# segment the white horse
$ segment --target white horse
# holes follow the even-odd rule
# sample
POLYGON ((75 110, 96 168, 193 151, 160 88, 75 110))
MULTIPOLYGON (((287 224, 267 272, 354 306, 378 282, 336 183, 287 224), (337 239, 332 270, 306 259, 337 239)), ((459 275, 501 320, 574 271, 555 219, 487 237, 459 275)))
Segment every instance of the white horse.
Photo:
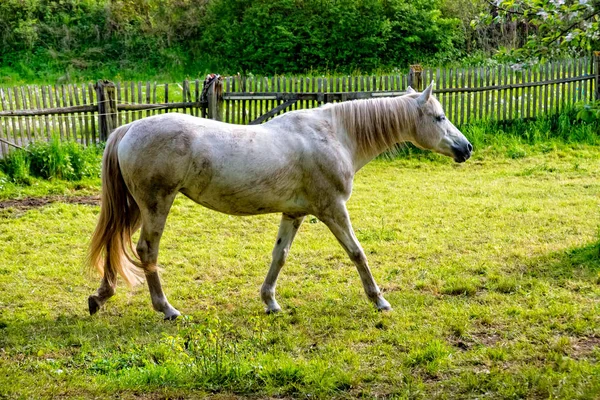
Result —
POLYGON ((118 128, 108 139, 103 158, 102 199, 99 221, 91 241, 88 262, 104 276, 100 287, 87 301, 92 315, 115 293, 117 272, 130 285, 142 279, 142 271, 147 281, 154 309, 163 312, 166 320, 181 315, 168 301, 162 290, 157 269, 159 243, 171 205, 179 192, 205 207, 231 215, 251 215, 279 212, 282 216, 269 270, 261 289, 261 295, 268 313, 282 310, 275 298, 276 281, 297 231, 306 215, 314 215, 330 229, 356 266, 366 294, 379 310, 391 310, 372 276, 364 253, 353 231, 346 206, 350 196, 355 173, 377 155, 401 142, 410 142, 422 149, 430 149, 463 163, 471 156, 472 146, 459 130, 446 118, 439 102, 433 97, 431 85, 420 94, 409 88, 408 94, 400 97, 359 100, 326 105, 315 109, 293 111, 256 126, 240 126, 173 113, 145 118, 118 128), (131 235, 142 226, 136 249, 132 248, 131 235))

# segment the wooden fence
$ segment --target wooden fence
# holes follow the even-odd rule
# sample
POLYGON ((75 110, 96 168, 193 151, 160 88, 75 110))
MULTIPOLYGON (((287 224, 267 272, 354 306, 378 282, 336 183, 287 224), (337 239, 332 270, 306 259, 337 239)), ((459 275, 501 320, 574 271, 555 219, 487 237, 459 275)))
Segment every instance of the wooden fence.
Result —
POLYGON ((424 68, 412 66, 408 73, 379 76, 317 77, 251 77, 233 76, 211 80, 203 93, 203 82, 199 80, 170 84, 99 81, 95 84, 30 86, 6 88, 0 88, 0 154, 6 154, 11 148, 20 147, 37 140, 48 140, 53 134, 64 140, 74 140, 86 145, 105 140, 110 131, 116 127, 147 116, 176 111, 238 124, 260 123, 284 111, 316 107, 322 104, 355 99, 402 95, 409 84, 419 91, 433 79, 437 83, 435 92, 449 119, 458 126, 482 119, 505 120, 535 118, 540 115, 559 112, 577 102, 600 99, 600 54, 595 57, 552 62, 527 69, 517 70, 505 65, 493 67, 443 68, 424 68))

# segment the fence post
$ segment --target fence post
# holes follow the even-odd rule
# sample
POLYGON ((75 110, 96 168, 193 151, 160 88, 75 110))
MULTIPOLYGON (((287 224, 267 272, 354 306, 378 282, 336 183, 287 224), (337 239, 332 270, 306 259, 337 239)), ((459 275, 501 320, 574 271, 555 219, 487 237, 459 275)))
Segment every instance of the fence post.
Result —
POLYGON ((106 141, 110 133, 118 127, 117 120, 116 86, 113 83, 107 80, 99 80, 96 85, 98 104, 99 137, 100 141, 106 141))
POLYGON ((222 79, 219 75, 217 78, 212 81, 209 88, 207 92, 208 110, 208 118, 219 121, 223 120, 222 119, 222 112, 223 94, 222 79))
POLYGON ((410 65, 409 73, 408 78, 408 85, 415 90, 419 92, 423 90, 422 74, 423 68, 419 63, 414 65, 410 65))
POLYGON ((595 51, 594 53, 595 85, 595 99, 596 101, 600 101, 600 51, 595 51))

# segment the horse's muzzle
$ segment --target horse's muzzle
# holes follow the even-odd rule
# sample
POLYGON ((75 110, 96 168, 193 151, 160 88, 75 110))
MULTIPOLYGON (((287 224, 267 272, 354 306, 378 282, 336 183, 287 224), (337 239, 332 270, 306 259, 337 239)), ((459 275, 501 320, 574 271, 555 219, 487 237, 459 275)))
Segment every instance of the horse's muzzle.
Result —
POLYGON ((454 146, 453 145, 452 150, 454 154, 454 161, 458 163, 461 163, 467 161, 471 156, 471 154, 473 150, 473 146, 468 142, 465 143, 467 144, 460 146, 454 146))

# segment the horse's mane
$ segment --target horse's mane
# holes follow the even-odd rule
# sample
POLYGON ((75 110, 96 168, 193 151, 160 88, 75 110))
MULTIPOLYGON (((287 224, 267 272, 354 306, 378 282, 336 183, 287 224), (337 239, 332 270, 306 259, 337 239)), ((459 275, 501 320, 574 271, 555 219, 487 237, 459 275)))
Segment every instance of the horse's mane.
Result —
POLYGON ((335 124, 341 124, 349 136, 353 137, 356 142, 358 152, 362 154, 370 154, 374 150, 381 151, 391 148, 399 142, 401 134, 415 126, 418 115, 418 109, 414 100, 409 96, 400 96, 402 97, 371 99, 350 101, 330 105, 335 124))

